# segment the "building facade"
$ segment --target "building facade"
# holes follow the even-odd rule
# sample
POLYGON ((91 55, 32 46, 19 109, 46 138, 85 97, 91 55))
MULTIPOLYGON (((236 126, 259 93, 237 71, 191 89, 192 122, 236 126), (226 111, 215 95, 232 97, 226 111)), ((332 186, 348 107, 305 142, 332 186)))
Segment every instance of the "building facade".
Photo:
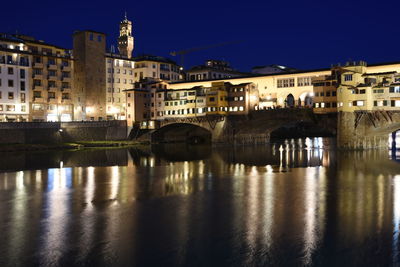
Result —
POLYGON ((74 120, 74 110, 73 65, 74 67, 71 51, 66 49, 37 40, 33 37, 21 35, 12 35, 2 34, 0 40, 0 51, 1 79, 0 86, 1 90, 0 107, 0 121, 70 121, 74 120))
POLYGON ((391 69, 385 64, 368 66, 366 62, 361 61, 359 62, 348 62, 343 66, 333 66, 331 70, 331 74, 317 79, 313 81, 314 89, 314 112, 319 113, 332 113, 340 111, 350 112, 361 111, 398 110, 400 107, 400 69, 397 63, 391 69))
POLYGON ((195 66, 190 69, 186 71, 186 80, 189 81, 213 80, 228 78, 246 76, 250 74, 248 73, 240 72, 235 70, 231 68, 228 62, 219 60, 207 60, 204 65, 195 66))

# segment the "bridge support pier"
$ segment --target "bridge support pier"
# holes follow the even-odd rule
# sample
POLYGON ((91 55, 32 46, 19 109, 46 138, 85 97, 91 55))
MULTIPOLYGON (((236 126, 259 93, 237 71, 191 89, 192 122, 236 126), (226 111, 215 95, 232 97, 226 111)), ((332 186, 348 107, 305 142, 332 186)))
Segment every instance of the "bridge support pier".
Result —
POLYGON ((351 149, 349 150, 358 149, 388 149, 388 143, 389 135, 387 132, 383 131, 380 125, 374 124, 373 118, 371 118, 371 115, 367 113, 345 112, 339 112, 338 117, 338 127, 337 142, 338 148, 343 149, 351 149))

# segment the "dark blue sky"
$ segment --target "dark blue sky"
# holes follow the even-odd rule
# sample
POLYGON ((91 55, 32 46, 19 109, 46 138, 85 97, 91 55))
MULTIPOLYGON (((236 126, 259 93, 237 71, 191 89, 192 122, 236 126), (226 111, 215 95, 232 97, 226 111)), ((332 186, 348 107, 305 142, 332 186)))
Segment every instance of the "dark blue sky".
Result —
POLYGON ((2 1, 1 32, 24 33, 67 48, 72 48, 72 34, 74 30, 91 29, 107 33, 109 46, 116 43, 118 32, 118 25, 126 9, 129 19, 133 21, 135 41, 135 55, 146 53, 166 56, 172 51, 224 42, 237 41, 243 42, 195 52, 186 56, 185 67, 200 64, 205 60, 211 58, 228 60, 234 68, 246 71, 257 65, 278 64, 304 69, 322 68, 329 67, 331 63, 344 62, 349 59, 356 60, 365 60, 370 63, 400 61, 400 18, 399 13, 400 1, 355 1, 351 0, 327 1, 236 1, 229 0, 177 1, 102 1, 83 0, 59 1, 2 1))

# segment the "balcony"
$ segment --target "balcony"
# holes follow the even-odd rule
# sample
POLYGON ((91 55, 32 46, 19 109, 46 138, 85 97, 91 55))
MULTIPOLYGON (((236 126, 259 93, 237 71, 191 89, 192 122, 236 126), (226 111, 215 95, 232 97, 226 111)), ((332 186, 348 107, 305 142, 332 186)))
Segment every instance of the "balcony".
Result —
POLYGON ((35 68, 43 68, 44 67, 43 63, 40 63, 34 62, 32 66, 35 68))
POLYGON ((49 87, 48 85, 48 90, 51 91, 57 91, 58 89, 58 87, 54 85, 55 86, 51 85, 49 87))
POLYGON ((58 102, 57 98, 49 97, 48 99, 48 103, 51 104, 57 104, 58 102))
POLYGON ((45 101, 43 97, 33 97, 33 102, 36 103, 44 103, 45 101))
POLYGON ((62 81, 65 82, 71 82, 71 78, 69 77, 62 77, 62 81))
POLYGON ((32 74, 32 78, 35 79, 39 79, 39 80, 43 79, 43 75, 41 74, 34 74, 36 73, 32 74))
POLYGON ((66 92, 67 93, 71 92, 72 88, 71 90, 71 87, 62 87, 61 90, 62 92, 66 92))
POLYGON ((52 80, 57 80, 58 79, 57 75, 49 75, 48 74, 47 79, 52 80))
POLYGON ((62 103, 67 105, 68 104, 72 104, 72 100, 70 99, 62 99, 61 101, 62 103))
POLYGON ((62 66, 62 70, 65 71, 71 71, 71 66, 62 66))
POLYGON ((33 88, 35 90, 42 90, 45 88, 43 86, 39 85, 34 85, 33 88))
POLYGON ((51 70, 57 70, 57 65, 55 64, 48 64, 48 69, 51 70))

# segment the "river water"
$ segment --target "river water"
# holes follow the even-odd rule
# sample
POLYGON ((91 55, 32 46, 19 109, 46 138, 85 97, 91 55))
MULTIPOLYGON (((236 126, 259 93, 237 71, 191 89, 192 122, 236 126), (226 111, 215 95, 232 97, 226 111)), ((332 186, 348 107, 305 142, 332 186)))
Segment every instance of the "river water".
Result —
POLYGON ((400 151, 377 151, 351 152, 337 151, 332 140, 319 138, 283 140, 267 146, 212 147, 206 146, 169 145, 134 149, 119 149, 1 154, 0 159, 0 266, 312 266, 377 266, 400 265, 400 151))

